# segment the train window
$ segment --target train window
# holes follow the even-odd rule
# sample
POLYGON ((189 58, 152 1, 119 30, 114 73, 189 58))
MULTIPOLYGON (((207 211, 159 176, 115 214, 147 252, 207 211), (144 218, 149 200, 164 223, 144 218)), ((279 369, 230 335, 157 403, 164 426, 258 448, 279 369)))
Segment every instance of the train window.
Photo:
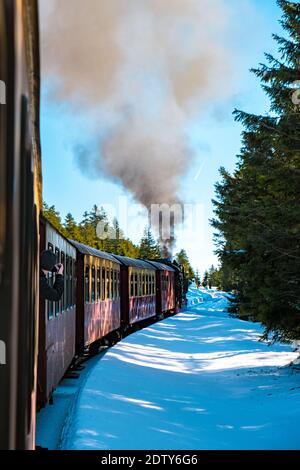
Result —
POLYGON ((107 285, 106 294, 106 298, 109 299, 110 297, 110 272, 109 268, 107 268, 106 273, 106 287, 107 285))
POLYGON ((101 291, 102 295, 102 300, 105 300, 106 294, 106 289, 105 272, 106 272, 104 266, 102 269, 102 287, 101 291))
POLYGON ((114 289, 114 284, 113 280, 114 282, 113 275, 113 269, 110 269, 111 286, 111 299, 114 299, 114 294, 115 296, 114 289))
POLYGON ((73 269, 74 261, 70 256, 69 259, 69 307, 70 309, 73 305, 73 269))
POLYGON ((76 260, 74 259, 72 259, 72 295, 72 305, 74 306, 76 303, 76 280, 77 282, 76 275, 76 260))
MULTIPOLYGON (((62 313, 65 309, 65 275, 64 278, 64 289, 61 301, 61 311, 62 313)), ((61 263, 63 266, 65 271, 65 254, 62 250, 61 255, 61 263)))
POLYGON ((118 278, 118 272, 119 271, 115 270, 115 284, 116 288, 115 297, 117 300, 119 297, 119 293, 118 278))
POLYGON ((101 297, 101 269, 99 266, 97 269, 97 291, 96 300, 97 302, 100 301, 101 297))
POLYGON ((133 278, 133 274, 131 274, 130 277, 130 296, 133 297, 134 295, 134 287, 133 278))
POLYGON ((143 274, 139 273, 138 278, 138 287, 139 285, 138 291, 138 295, 141 296, 142 296, 142 275, 143 274))
POLYGON ((120 296, 120 273, 118 270, 117 275, 117 297, 119 300, 120 296))
POLYGON ((69 257, 70 256, 66 255, 66 261, 65 278, 65 299, 66 311, 69 307, 69 257))
POLYGON ((95 302, 96 297, 95 293, 96 287, 95 270, 95 266, 92 266, 91 271, 91 301, 94 302, 95 302))
POLYGON ((90 269, 88 265, 86 265, 85 270, 85 284, 84 282, 85 288, 85 302, 88 303, 90 302, 90 296, 89 285, 90 273, 90 269))
MULTIPOLYGON (((47 301, 48 320, 50 320, 52 319, 54 314, 54 310, 55 306, 54 307, 54 302, 50 301, 47 301)), ((52 287, 53 287, 54 281, 54 277, 53 273, 49 272, 47 276, 48 278, 48 284, 52 287)), ((52 243, 48 242, 48 250, 52 251, 53 253, 54 249, 52 243)))
MULTIPOLYGON (((59 302, 55 302, 55 315, 58 316, 59 312, 60 314, 61 308, 61 301, 57 301, 59 302)), ((55 252, 57 263, 61 262, 60 261, 60 252, 58 248, 55 248, 55 252)))
POLYGON ((115 271, 116 270, 112 269, 112 288, 113 294, 112 298, 115 299, 116 297, 116 291, 115 276, 115 271))
POLYGON ((113 269, 113 277, 114 293, 114 299, 118 298, 117 297, 117 289, 116 274, 117 274, 115 269, 113 269))

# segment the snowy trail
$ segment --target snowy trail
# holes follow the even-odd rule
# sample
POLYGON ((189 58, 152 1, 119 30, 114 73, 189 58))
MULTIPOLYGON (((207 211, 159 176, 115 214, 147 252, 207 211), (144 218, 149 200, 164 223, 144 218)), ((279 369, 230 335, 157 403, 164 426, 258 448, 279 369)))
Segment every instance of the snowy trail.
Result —
POLYGON ((289 345, 274 345, 270 347, 258 341, 261 331, 260 325, 231 318, 226 313, 227 300, 221 292, 208 293, 191 288, 189 294, 189 305, 186 311, 132 335, 111 349, 93 365, 78 397, 76 409, 73 414, 63 444, 64 449, 300 449, 299 423, 300 419, 300 375, 289 367, 280 367, 288 364, 297 357, 289 345))

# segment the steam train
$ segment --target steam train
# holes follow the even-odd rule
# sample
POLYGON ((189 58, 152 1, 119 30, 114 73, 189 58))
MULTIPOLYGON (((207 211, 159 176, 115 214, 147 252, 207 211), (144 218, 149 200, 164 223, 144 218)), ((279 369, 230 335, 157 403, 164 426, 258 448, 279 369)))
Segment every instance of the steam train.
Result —
MULTIPOLYGON (((53 391, 75 358, 87 349, 91 351, 97 349, 102 341, 123 336, 168 312, 175 312, 180 306, 180 281, 182 274, 179 268, 172 264, 138 260, 112 255, 64 238, 40 214, 42 203, 42 188, 39 114, 40 87, 39 37, 37 0, 0 0, 0 240, 0 449, 35 449, 35 435, 36 403, 40 408, 50 399, 53 391), (65 268, 64 295, 59 303, 39 301, 39 263, 40 251, 45 248, 52 249, 65 268)), ((48 281, 53 282, 51 275, 48 281)))
MULTIPOLYGON (((183 286, 183 273, 177 264, 135 259, 104 252, 78 242, 66 239, 45 219, 40 217, 40 250, 48 249, 55 253, 57 262, 64 264, 64 294, 59 302, 40 300, 38 381, 37 394, 38 408, 43 407, 51 398, 52 394, 72 363, 85 352, 95 353, 101 344, 111 344, 133 331, 168 314, 179 312, 184 297, 183 286)), ((55 273, 48 273, 48 283, 54 285, 55 273)))

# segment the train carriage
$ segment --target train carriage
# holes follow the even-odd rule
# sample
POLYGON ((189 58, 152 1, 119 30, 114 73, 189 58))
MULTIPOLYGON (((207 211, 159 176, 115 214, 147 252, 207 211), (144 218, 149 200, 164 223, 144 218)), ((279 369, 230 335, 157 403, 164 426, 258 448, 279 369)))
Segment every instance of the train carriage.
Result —
POLYGON ((168 265, 160 262, 154 261, 148 261, 156 270, 156 287, 157 285, 156 294, 157 314, 160 315, 169 312, 175 313, 176 309, 175 292, 174 285, 175 287, 175 269, 168 265))
POLYGON ((133 324, 156 315, 156 283, 155 268, 146 261, 136 259, 132 259, 124 256, 114 255, 115 258, 121 262, 121 310, 122 324, 126 326, 133 324))
POLYGON ((38 293, 38 254, 39 232, 38 220, 41 203, 41 174, 39 120, 39 40, 37 0, 0 0, 0 348, 0 449, 33 449, 35 445, 35 413, 36 391, 38 293))
MULTIPOLYGON (((64 264, 64 293, 62 299, 58 302, 40 300, 39 333, 39 356, 38 379, 38 401, 39 407, 43 406, 49 399, 53 391, 56 387, 70 365, 75 355, 76 313, 76 271, 75 267, 76 257, 76 250, 72 244, 64 237, 45 219, 41 218, 40 223, 40 245, 41 251, 46 249, 52 251, 56 254, 57 262, 64 264)), ((55 278, 55 274, 49 272, 48 277, 48 284, 53 285, 55 278)))
POLYGON ((76 349, 78 353, 82 352, 85 347, 89 347, 94 343, 100 340, 110 333, 120 328, 121 319, 120 314, 120 262, 109 254, 75 241, 71 241, 77 251, 77 273, 78 277, 77 292, 77 316, 76 339, 76 349))

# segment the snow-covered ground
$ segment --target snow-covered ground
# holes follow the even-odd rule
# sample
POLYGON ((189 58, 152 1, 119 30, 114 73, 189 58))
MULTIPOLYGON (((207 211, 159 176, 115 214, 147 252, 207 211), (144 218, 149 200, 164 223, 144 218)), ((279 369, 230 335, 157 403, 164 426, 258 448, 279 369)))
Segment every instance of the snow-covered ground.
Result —
MULTIPOLYGON (((72 411, 66 419, 60 448, 68 449, 300 449, 300 373, 288 366, 297 356, 289 345, 269 345, 258 341, 262 330, 260 325, 231 318, 226 312, 227 300, 223 293, 190 288, 187 310, 179 314, 132 335, 92 361, 88 366, 74 396, 72 411)), ((38 444, 49 446, 49 421, 55 412, 56 405, 45 410, 38 423, 38 444)), ((56 413, 60 415, 59 404, 56 413)))

